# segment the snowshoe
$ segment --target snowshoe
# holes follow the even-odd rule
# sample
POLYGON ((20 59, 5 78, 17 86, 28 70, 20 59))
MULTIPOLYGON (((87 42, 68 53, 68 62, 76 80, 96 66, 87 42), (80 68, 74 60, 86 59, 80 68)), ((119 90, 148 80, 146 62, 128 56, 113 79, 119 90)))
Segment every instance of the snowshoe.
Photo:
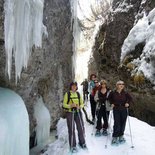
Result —
POLYGON ((108 133, 106 129, 103 129, 102 135, 104 136, 108 136, 108 133))
POLYGON ((83 149, 85 149, 83 150, 87 149, 87 147, 85 143, 84 144, 80 144, 79 142, 79 146, 83 149))
POLYGON ((70 153, 77 153, 78 151, 76 147, 72 147, 70 151, 72 152, 70 153))
POLYGON ((119 139, 119 143, 122 144, 126 142, 125 138, 122 136, 120 136, 119 139))
POLYGON ((100 130, 96 130, 95 136, 98 137, 102 136, 101 135, 101 134, 100 130))
POLYGON ((117 137, 113 137, 111 144, 111 145, 116 146, 120 145, 119 144, 119 138, 117 137))

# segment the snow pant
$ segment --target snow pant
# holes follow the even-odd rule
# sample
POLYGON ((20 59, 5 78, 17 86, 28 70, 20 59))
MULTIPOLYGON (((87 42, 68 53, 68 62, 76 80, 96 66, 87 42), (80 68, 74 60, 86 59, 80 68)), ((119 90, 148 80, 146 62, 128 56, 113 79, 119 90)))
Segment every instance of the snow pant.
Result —
POLYGON ((108 124, 107 113, 105 105, 101 105, 101 106, 98 113, 97 118, 97 124, 96 129, 100 130, 101 129, 103 128, 106 129, 108 128, 108 124), (104 122, 103 126, 102 124, 102 117, 104 121, 104 122))
POLYGON ((83 98, 85 102, 86 98, 88 102, 88 91, 83 90, 83 98))
POLYGON ((67 112, 66 116, 68 129, 69 141, 70 148, 71 148, 76 146, 76 142, 75 129, 75 123, 77 128, 78 134, 79 144, 85 144, 85 140, 84 135, 85 135, 84 126, 82 115, 82 113, 80 112, 74 112, 76 113, 71 112, 67 112), (73 116, 74 114, 74 120, 72 125, 73 116))
POLYGON ((90 100, 91 110, 92 118, 95 119, 96 107, 96 103, 94 99, 94 95, 93 97, 90 93, 90 100))
POLYGON ((113 137, 119 137, 123 135, 124 135, 125 128, 127 116, 127 109, 124 107, 118 108, 120 107, 115 107, 113 110, 114 121, 113 132, 113 137))

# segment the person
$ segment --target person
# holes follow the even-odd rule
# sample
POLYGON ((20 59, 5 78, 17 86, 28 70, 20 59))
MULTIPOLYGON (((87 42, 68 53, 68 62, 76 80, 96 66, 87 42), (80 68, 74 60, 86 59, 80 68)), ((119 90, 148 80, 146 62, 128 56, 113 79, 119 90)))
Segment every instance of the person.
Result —
POLYGON ((65 93, 63 103, 63 108, 65 108, 67 112, 66 111, 66 116, 68 129, 69 139, 69 143, 71 152, 77 152, 76 142, 75 131, 75 123, 77 128, 78 134, 79 143, 80 147, 84 149, 87 148, 85 141, 85 136, 84 125, 81 110, 84 106, 84 104, 81 96, 77 90, 78 89, 77 82, 72 82, 70 85, 70 91, 65 93))
POLYGON ((94 96, 92 94, 93 89, 95 86, 96 75, 95 74, 91 74, 90 77, 89 87, 89 91, 90 97, 89 95, 90 99, 91 112, 92 118, 93 123, 95 119, 95 114, 93 108, 94 110, 95 101, 94 100, 94 96))
POLYGON ((106 80, 101 80, 100 85, 101 83, 101 87, 100 88, 96 93, 94 98, 97 103, 98 101, 97 110, 98 108, 97 119, 96 134, 94 135, 98 136, 102 135, 101 134, 100 130, 103 128, 103 130, 102 134, 105 136, 106 136, 108 135, 107 131, 108 125, 108 119, 109 111, 107 111, 106 106, 106 101, 108 100, 109 92, 110 94, 110 89, 107 88, 107 84, 106 80), (104 123, 102 126, 102 119, 103 118, 104 123))
POLYGON ((88 88, 88 80, 86 78, 81 84, 83 87, 83 97, 84 101, 87 99, 88 102, 88 93, 89 95, 88 88))
POLYGON ((90 101, 91 105, 91 111, 92 117, 92 121, 95 122, 96 108, 97 103, 96 102, 94 99, 94 97, 96 93, 100 88, 100 83, 96 80, 94 81, 95 85, 95 86, 92 91, 91 96, 91 103, 90 101))
POLYGON ((114 125, 113 128, 112 140, 111 144, 114 145, 116 144, 117 146, 119 143, 123 143, 125 142, 124 133, 126 124, 127 114, 127 109, 131 103, 132 102, 132 98, 129 93, 124 90, 125 86, 124 82, 122 81, 118 81, 116 84, 116 90, 111 93, 110 92, 109 99, 111 104, 113 108, 114 125))

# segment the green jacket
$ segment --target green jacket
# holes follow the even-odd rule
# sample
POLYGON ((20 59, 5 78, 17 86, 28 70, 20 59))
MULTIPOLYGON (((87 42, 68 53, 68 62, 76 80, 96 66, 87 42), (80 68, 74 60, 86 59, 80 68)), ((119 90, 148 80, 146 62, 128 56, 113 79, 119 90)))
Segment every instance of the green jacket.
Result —
POLYGON ((84 107, 84 103, 82 98, 80 94, 80 104, 79 101, 78 97, 77 92, 74 92, 70 91, 70 98, 69 103, 67 103, 68 101, 68 93, 66 92, 64 96, 63 105, 63 109, 64 107, 67 111, 72 112, 71 108, 71 104, 74 103, 80 106, 80 108, 83 108, 84 107))

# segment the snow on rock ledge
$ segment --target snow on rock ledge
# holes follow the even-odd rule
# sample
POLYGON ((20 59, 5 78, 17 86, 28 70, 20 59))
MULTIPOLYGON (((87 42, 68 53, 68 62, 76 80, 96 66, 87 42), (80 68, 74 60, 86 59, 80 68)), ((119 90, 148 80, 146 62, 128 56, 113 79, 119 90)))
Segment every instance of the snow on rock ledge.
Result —
POLYGON ((0 155, 29 155, 29 123, 28 114, 24 103, 20 96, 18 95, 14 92, 8 89, 5 89, 0 87, 0 125, 1 123, 0 132, 0 155))
POLYGON ((121 60, 122 62, 126 56, 132 52, 139 43, 145 43, 142 53, 137 59, 134 59, 132 63, 135 64, 136 67, 134 71, 132 72, 136 73, 139 72, 143 72, 146 78, 148 78, 151 82, 155 84, 154 76, 155 76, 155 36, 155 7, 149 14, 148 16, 144 15, 144 17, 138 21, 136 25, 132 28, 127 38, 126 38, 122 47, 121 60))

